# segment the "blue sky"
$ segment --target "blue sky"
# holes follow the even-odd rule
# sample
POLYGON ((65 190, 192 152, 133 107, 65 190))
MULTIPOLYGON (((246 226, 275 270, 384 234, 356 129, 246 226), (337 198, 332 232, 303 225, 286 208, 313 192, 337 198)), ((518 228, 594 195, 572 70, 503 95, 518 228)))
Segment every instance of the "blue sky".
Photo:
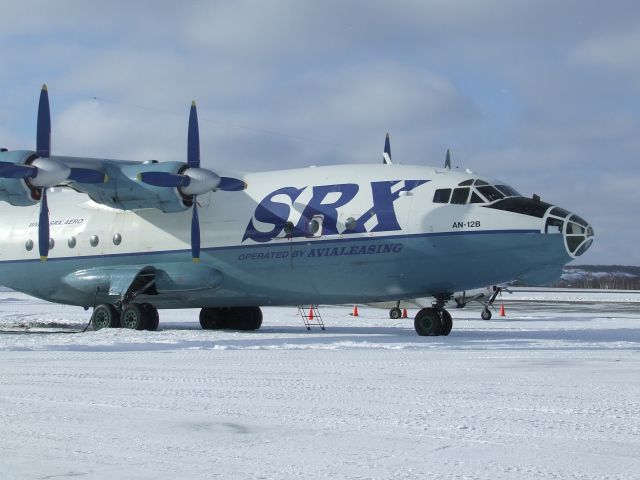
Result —
POLYGON ((640 264, 640 254, 637 248, 640 174, 640 3, 629 1, 370 1, 294 1, 165 2, 3 1, 0 35, 0 145, 9 148, 34 148, 36 106, 40 85, 47 82, 51 95, 54 153, 109 158, 179 160, 184 158, 188 109, 192 98, 198 102, 203 161, 208 167, 227 166, 240 170, 261 170, 323 164, 380 162, 385 131, 391 132, 393 159, 404 163, 441 165, 447 148, 452 149, 453 163, 506 181, 525 194, 537 193, 545 200, 578 213, 594 225, 597 242, 579 263, 640 264))

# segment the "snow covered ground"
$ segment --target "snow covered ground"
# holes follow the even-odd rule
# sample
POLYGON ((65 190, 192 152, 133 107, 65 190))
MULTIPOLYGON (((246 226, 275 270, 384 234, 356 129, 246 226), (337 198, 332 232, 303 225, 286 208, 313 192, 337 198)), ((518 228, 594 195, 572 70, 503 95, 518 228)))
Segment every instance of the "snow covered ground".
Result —
POLYGON ((114 330, 68 333, 83 328, 90 314, 79 308, 54 305, 4 290, 0 295, 0 340, 0 479, 107 479, 250 478, 261 479, 320 478, 355 479, 447 478, 462 479, 530 478, 640 479, 640 292, 621 293, 519 291, 503 297, 508 317, 480 321, 480 306, 472 304, 462 310, 451 309, 455 325, 450 337, 426 338, 415 335, 411 320, 389 320, 387 311, 360 307, 360 317, 350 317, 351 307, 321 307, 327 330, 305 330, 295 308, 266 308, 263 327, 259 332, 201 331, 197 322, 197 310, 161 311, 161 332, 114 330))

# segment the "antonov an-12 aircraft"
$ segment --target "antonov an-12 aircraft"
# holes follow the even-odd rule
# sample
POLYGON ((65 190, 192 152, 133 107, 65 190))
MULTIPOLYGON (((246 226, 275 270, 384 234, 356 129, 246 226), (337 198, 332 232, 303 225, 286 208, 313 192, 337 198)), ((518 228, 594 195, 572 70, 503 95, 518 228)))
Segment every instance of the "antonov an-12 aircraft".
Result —
POLYGON ((342 165, 243 174, 201 167, 196 107, 192 104, 189 120, 186 161, 124 161, 52 155, 48 95, 44 85, 39 103, 36 150, 0 151, 0 213, 4 222, 0 234, 0 284, 48 301, 93 308, 93 328, 116 327, 157 330, 159 309, 200 308, 200 324, 206 329, 258 330, 262 322, 261 306, 366 303, 433 296, 432 307, 420 309, 413 322, 418 335, 448 335, 453 325, 445 306, 452 293, 517 279, 532 283, 547 283, 558 277, 564 264, 587 251, 593 240, 593 230, 583 218, 533 197, 525 198, 507 184, 457 169, 392 164, 342 165))

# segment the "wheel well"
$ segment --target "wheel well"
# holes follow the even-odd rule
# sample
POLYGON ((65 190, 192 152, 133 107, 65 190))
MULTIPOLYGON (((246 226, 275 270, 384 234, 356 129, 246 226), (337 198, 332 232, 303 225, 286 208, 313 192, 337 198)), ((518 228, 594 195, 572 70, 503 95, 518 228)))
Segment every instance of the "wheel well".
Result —
POLYGON ((153 267, 146 267, 138 273, 127 290, 123 298, 123 303, 129 303, 136 297, 141 294, 150 295, 158 295, 158 293, 155 285, 156 275, 156 269, 153 267))

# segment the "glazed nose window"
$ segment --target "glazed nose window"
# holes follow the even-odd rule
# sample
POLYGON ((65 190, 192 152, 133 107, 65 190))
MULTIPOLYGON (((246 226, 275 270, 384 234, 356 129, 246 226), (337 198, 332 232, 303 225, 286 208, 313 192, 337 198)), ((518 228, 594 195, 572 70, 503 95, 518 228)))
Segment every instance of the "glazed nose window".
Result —
POLYGON ((587 221, 576 215, 572 215, 568 220, 566 228, 565 240, 568 251, 575 256, 580 256, 592 245, 594 232, 592 227, 588 226, 587 221))
POLYGON ((563 232, 564 222, 563 220, 557 218, 549 217, 546 222, 545 229, 545 233, 557 234, 561 234, 563 232))

